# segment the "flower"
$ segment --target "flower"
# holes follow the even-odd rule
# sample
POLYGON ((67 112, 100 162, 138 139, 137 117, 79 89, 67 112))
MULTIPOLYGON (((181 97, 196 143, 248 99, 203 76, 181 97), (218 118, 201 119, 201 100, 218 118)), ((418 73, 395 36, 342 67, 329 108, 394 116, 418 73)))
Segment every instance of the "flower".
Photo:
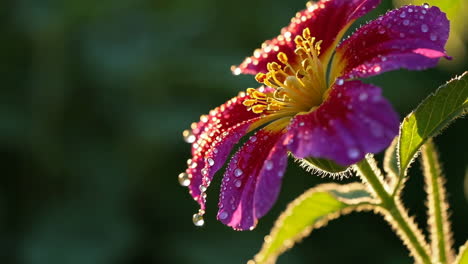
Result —
POLYGON ((380 88, 371 84, 364 83, 358 79, 401 68, 420 70, 435 66, 440 57, 447 57, 444 48, 449 32, 449 22, 444 14, 437 7, 421 6, 407 6, 391 11, 361 27, 348 38, 338 44, 344 33, 355 20, 373 9, 379 4, 380 0, 323 0, 317 3, 309 2, 306 9, 296 14, 290 25, 282 29, 281 34, 275 38, 267 41, 240 65, 232 68, 234 74, 256 74, 256 78, 263 86, 257 89, 250 89, 201 117, 199 123, 193 123, 191 129, 184 131, 185 140, 192 144, 192 158, 188 162, 188 169, 179 175, 180 184, 188 187, 192 196, 200 205, 201 209, 193 218, 195 225, 202 225, 206 199, 206 191, 215 173, 223 166, 235 144, 248 133, 254 132, 233 156, 228 165, 222 181, 217 219, 237 230, 254 229, 258 219, 267 213, 277 199, 287 162, 288 151, 297 158, 315 157, 328 159, 345 166, 358 162, 368 153, 376 153, 387 147, 398 132, 399 122, 397 115, 387 100, 382 97, 380 88))

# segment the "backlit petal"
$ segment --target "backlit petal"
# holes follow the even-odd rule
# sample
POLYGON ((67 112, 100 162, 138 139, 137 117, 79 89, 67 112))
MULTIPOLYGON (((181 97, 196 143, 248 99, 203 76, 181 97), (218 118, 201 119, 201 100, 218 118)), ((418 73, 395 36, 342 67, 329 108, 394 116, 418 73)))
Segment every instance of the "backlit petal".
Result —
POLYGON ((371 22, 357 30, 352 36, 340 44, 336 53, 332 69, 332 76, 337 77, 342 75, 346 78, 366 77, 401 68, 413 70, 420 70, 435 66, 440 58, 446 56, 444 48, 449 34, 449 22, 446 16, 438 7, 418 6, 406 6, 389 12, 378 19, 371 22))
POLYGON ((254 228, 258 218, 264 215, 271 207, 276 200, 281 186, 281 179, 286 168, 287 162, 287 152, 280 139, 284 134, 283 131, 272 131, 264 129, 259 131, 247 141, 233 157, 230 162, 222 182, 219 206, 218 219, 225 224, 237 230, 245 230, 254 228))
MULTIPOLYGON (((203 181, 203 170, 207 163, 207 159, 206 155, 215 143, 222 138, 228 140, 227 142, 231 142, 233 137, 237 138, 246 133, 248 127, 259 115, 247 110, 247 108, 241 103, 249 97, 241 94, 213 110, 206 116, 202 116, 201 120, 193 130, 193 135, 196 135, 196 139, 192 146, 192 156, 191 161, 186 171, 190 178, 190 182, 189 189, 192 196, 201 206, 204 210, 204 200, 200 198, 200 187, 203 181), (240 128, 239 124, 244 124, 240 128), (252 122, 247 121, 252 119, 252 122)), ((229 148, 227 144, 223 149, 229 148)))
POLYGON ((322 61, 326 64, 333 50, 351 23, 376 7, 380 2, 380 0, 323 0, 319 2, 309 2, 306 9, 297 13, 292 19, 290 25, 282 29, 280 35, 273 39, 263 43, 260 49, 255 50, 253 56, 247 58, 238 66, 233 66, 232 70, 234 74, 256 74, 260 72, 267 72, 266 65, 270 62, 277 61, 277 55, 280 52, 284 52, 290 59, 291 63, 294 63, 294 51, 296 47, 294 40, 296 36, 301 34, 305 28, 309 28, 312 36, 318 41, 322 40, 321 48, 322 52, 320 56, 322 61))
POLYGON ((344 166, 350 165, 364 158, 365 154, 379 152, 389 145, 398 132, 399 123, 398 116, 386 99, 382 97, 380 88, 369 84, 365 84, 359 81, 350 81, 340 85, 333 86, 327 99, 320 107, 313 112, 297 116, 293 119, 286 135, 285 143, 296 158, 315 157, 330 159, 344 166))

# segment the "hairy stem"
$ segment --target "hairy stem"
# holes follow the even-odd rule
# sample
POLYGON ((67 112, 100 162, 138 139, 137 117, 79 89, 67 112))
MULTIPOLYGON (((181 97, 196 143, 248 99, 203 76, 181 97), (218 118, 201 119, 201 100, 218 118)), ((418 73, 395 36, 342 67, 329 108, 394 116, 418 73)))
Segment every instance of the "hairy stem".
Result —
POLYGON ((444 264, 453 262, 454 254, 452 248, 452 235, 448 218, 448 205, 446 201, 446 197, 444 185, 444 179, 442 175, 437 153, 435 146, 432 141, 428 141, 421 149, 421 155, 426 185, 426 189, 428 196, 428 222, 431 238, 431 245, 434 262, 444 264))
POLYGON ((408 216, 407 212, 403 206, 395 196, 392 196, 383 180, 380 172, 377 167, 373 158, 372 157, 368 157, 357 164, 356 165, 358 174, 361 176, 362 180, 366 182, 375 195, 381 200, 381 210, 378 211, 385 216, 385 220, 393 227, 398 235, 407 247, 412 255, 416 260, 418 262, 430 264, 431 263, 431 259, 428 246, 421 231, 417 227, 413 220, 408 216))

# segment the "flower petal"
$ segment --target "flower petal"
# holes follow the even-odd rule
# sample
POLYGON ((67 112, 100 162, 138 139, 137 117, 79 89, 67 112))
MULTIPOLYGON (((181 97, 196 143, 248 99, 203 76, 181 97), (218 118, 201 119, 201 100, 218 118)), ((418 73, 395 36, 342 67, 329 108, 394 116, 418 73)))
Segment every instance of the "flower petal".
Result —
POLYGON ((444 47, 449 36, 449 22, 445 14, 437 7, 426 6, 406 6, 392 11, 358 29, 351 37, 341 43, 337 49, 332 70, 332 76, 337 77, 342 75, 346 78, 366 77, 401 68, 413 70, 420 70, 435 66, 440 58, 446 56, 444 47))
POLYGON ((231 69, 234 74, 255 74, 260 72, 267 73, 267 63, 275 61, 279 63, 276 55, 280 52, 284 52, 294 64, 294 51, 296 47, 294 40, 296 36, 301 34, 305 28, 309 28, 312 36, 316 38, 317 41, 322 40, 321 49, 321 56, 322 62, 327 62, 334 48, 351 23, 376 7, 380 2, 380 0, 323 0, 317 3, 311 1, 307 5, 307 9, 299 12, 292 19, 290 25, 282 29, 280 35, 273 39, 263 43, 260 49, 255 50, 253 56, 247 58, 238 66, 233 66, 231 69))
POLYGON ((315 157, 330 159, 344 166, 350 165, 364 158, 365 154, 379 152, 389 145, 398 132, 399 124, 398 116, 386 99, 382 97, 380 88, 369 84, 365 84, 360 81, 350 81, 340 85, 333 85, 327 99, 321 106, 314 111, 303 115, 298 115, 293 119, 286 135, 285 143, 296 158, 315 157))
POLYGON ((222 184, 219 205, 218 219, 225 224, 237 230, 245 230, 254 228, 257 222, 257 219, 261 217, 269 210, 276 200, 280 189, 282 177, 287 165, 287 156, 286 149, 282 143, 281 137, 284 135, 284 131, 271 131, 265 128, 259 131, 249 139, 233 157, 224 176, 222 184))
MULTIPOLYGON (((192 145, 192 158, 186 171, 190 178, 189 191, 192 196, 201 206, 204 210, 204 199, 199 198, 201 194, 200 187, 203 182, 203 170, 207 163, 206 154, 217 141, 216 138, 221 139, 226 139, 228 143, 233 141, 232 137, 238 138, 244 135, 247 131, 249 127, 256 119, 259 115, 247 110, 247 108, 242 104, 244 100, 250 98, 243 93, 238 96, 230 100, 224 104, 211 111, 208 116, 202 116, 201 121, 197 123, 193 130, 193 134, 196 138, 192 145)), ((222 150, 233 147, 225 145, 222 150)))

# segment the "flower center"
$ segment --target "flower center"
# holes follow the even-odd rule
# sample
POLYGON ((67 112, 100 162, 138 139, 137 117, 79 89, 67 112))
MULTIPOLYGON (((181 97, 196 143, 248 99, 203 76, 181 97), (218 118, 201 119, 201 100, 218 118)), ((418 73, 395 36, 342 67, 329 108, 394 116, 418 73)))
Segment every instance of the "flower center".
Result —
POLYGON ((267 73, 258 73, 255 78, 259 82, 275 90, 266 93, 250 88, 246 92, 252 98, 244 101, 244 105, 255 113, 276 114, 283 116, 293 116, 301 112, 307 112, 322 104, 324 94, 327 89, 324 67, 318 57, 320 54, 320 45, 322 41, 317 41, 310 34, 310 30, 305 28, 302 35, 295 36, 296 49, 294 52, 296 56, 294 63, 290 63, 289 59, 285 53, 281 52, 277 55, 278 59, 284 66, 281 65, 276 62, 267 63, 267 73))

